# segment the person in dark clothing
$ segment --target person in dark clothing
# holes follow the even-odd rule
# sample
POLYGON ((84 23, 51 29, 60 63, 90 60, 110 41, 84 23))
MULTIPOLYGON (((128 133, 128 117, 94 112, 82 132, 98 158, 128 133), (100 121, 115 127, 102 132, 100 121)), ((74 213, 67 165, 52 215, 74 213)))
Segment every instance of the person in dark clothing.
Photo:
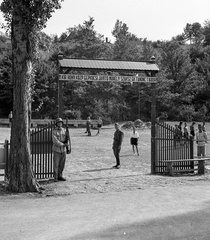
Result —
POLYGON ((118 123, 115 123, 115 128, 116 130, 114 134, 113 145, 113 147, 112 147, 114 155, 116 159, 116 165, 112 167, 115 168, 119 169, 120 167, 120 160, 119 155, 121 148, 122 143, 124 135, 124 134, 120 129, 120 127, 118 123))
POLYGON ((194 128, 195 122, 191 122, 193 123, 190 125, 190 134, 193 139, 195 136, 195 129, 194 128))
POLYGON ((187 124, 185 121, 184 126, 183 130, 184 130, 183 134, 184 138, 188 139, 189 138, 189 134, 187 124))
POLYGON ((182 134, 182 122, 180 122, 178 126, 178 127, 180 131, 181 136, 182 134))
POLYGON ((91 130, 90 132, 91 126, 91 119, 92 118, 88 117, 86 123, 86 133, 88 133, 88 136, 91 136, 91 130))

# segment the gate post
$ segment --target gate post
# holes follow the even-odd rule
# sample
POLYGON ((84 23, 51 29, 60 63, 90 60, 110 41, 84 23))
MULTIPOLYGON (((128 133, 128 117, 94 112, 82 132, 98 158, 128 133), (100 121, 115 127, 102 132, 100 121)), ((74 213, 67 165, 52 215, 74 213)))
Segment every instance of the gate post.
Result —
MULTIPOLYGON (((190 137, 190 159, 193 159, 194 157, 194 138, 192 137, 190 137)), ((194 169, 194 161, 191 161, 190 164, 190 168, 193 169, 194 169)))
POLYGON ((58 117, 62 117, 63 113, 63 92, 62 85, 63 81, 59 80, 58 81, 58 117))
POLYGON ((8 177, 10 166, 10 161, 9 146, 9 141, 7 140, 5 140, 4 149, 5 147, 5 164, 6 162, 5 167, 5 180, 8 180, 9 176, 8 177))
POLYGON ((156 93, 155 89, 156 87, 156 83, 151 83, 152 90, 151 103, 151 174, 155 174, 156 173, 155 166, 156 155, 155 148, 156 143, 155 141, 156 131, 155 127, 156 121, 156 93))

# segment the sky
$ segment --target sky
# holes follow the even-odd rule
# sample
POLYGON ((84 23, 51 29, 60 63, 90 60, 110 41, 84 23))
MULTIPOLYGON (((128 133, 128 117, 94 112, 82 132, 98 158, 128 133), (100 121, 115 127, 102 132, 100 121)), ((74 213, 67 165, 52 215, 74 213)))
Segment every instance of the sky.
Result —
MULTIPOLYGON (((111 33, 117 20, 119 20, 126 24, 130 33, 134 34, 139 38, 146 38, 151 41, 162 40, 169 40, 182 32, 187 23, 193 23, 198 22, 203 26, 205 20, 210 20, 210 0, 133 0, 65 0, 62 3, 62 8, 54 12, 48 21, 47 26, 43 31, 50 35, 56 34, 59 36, 69 28, 83 24, 84 21, 88 21, 90 16, 95 19, 94 24, 94 29, 112 42, 114 39, 111 33)), ((0 14, 0 22, 3 18, 0 14)))

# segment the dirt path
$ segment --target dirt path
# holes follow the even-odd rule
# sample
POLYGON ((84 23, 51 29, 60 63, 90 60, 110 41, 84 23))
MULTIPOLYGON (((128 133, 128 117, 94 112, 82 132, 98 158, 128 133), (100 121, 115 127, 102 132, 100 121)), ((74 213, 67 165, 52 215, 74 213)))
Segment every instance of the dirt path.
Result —
POLYGON ((45 189, 42 194, 28 194, 12 195, 1 191, 0 198, 0 240, 12 239, 22 240, 61 240, 76 239, 80 240, 95 239, 138 239, 143 240, 152 239, 187 239, 191 240, 200 239, 210 239, 209 221, 210 217, 209 203, 210 197, 210 176, 208 172, 204 175, 184 175, 173 177, 150 174, 150 131, 146 130, 140 133, 140 156, 133 156, 129 142, 130 131, 125 131, 125 137, 121 154, 121 161, 122 167, 118 169, 111 169, 115 162, 111 149, 113 133, 113 129, 104 129, 100 136, 86 137, 82 129, 75 129, 71 131, 72 143, 72 154, 68 156, 64 174, 67 179, 66 183, 49 181, 40 183, 45 189))
POLYGON ((108 239, 134 239, 149 240, 159 239, 163 240, 174 239, 187 239, 191 240, 200 239, 210 239, 210 231, 209 227, 210 215, 210 184, 204 184, 196 186, 161 187, 149 189, 95 194, 84 194, 56 197, 43 197, 37 198, 31 197, 23 198, 19 196, 15 196, 8 198, 1 198, 0 211, 0 232, 2 240, 63 240, 72 239, 85 240, 89 239, 93 240, 108 239))

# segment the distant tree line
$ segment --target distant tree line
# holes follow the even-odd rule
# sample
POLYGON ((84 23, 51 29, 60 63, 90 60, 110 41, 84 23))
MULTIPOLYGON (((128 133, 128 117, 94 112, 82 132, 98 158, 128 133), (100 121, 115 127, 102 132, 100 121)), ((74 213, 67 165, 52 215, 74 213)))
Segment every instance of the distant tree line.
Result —
MULTIPOLYGON (((150 41, 145 38, 139 38, 135 35, 129 32, 128 26, 124 23, 118 20, 116 22, 112 32, 115 39, 114 43, 107 41, 105 37, 94 30, 94 19, 91 17, 82 24, 69 28, 59 36, 56 35, 50 36, 41 31, 38 36, 39 44, 39 55, 36 61, 35 72, 35 79, 32 88, 32 118, 55 118, 57 115, 58 69, 57 56, 61 51, 65 57, 74 58, 99 59, 111 59, 118 60, 139 61, 150 60, 151 56, 155 56, 160 71, 157 76, 156 92, 157 94, 157 115, 163 114, 168 116, 168 120, 199 121, 210 121, 210 20, 206 20, 203 25, 196 23, 191 24, 187 23, 180 35, 174 37, 169 41, 150 41)), ((133 120, 140 118, 145 121, 150 120, 151 100, 151 89, 149 84, 139 83, 130 84, 105 82, 101 83, 91 82, 69 82, 65 85, 63 97, 66 111, 70 119, 84 119, 91 115, 93 119, 101 116, 106 122, 117 121, 133 120)), ((11 42, 10 38, 4 35, 0 35, 0 118, 7 117, 13 106, 13 98, 11 42)))

